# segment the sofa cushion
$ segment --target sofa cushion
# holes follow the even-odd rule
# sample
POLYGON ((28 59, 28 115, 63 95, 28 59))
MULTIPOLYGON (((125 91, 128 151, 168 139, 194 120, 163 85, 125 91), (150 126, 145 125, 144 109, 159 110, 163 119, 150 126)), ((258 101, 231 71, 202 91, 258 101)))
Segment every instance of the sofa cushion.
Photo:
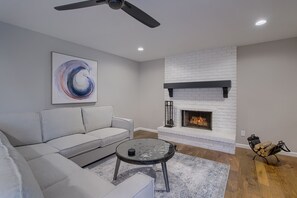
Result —
POLYGON ((86 107, 82 108, 83 118, 86 129, 87 133, 88 132, 98 129, 109 127, 111 127, 113 111, 113 108, 110 106, 104 106, 102 107, 86 107))
POLYGON ((29 161, 28 162, 42 190, 43 190, 57 183, 58 182, 63 180, 67 177, 76 172, 82 171, 81 170, 81 168, 73 162, 62 156, 59 154, 55 153, 53 154, 45 155, 39 158, 34 159, 29 161))
POLYGON ((102 147, 106 146, 119 141, 123 140, 127 138, 129 138, 129 131, 125 129, 117 128, 105 128, 103 129, 99 129, 88 133, 85 135, 93 136, 102 140, 102 147))
POLYGON ((82 133, 86 132, 85 131, 82 119, 81 110, 81 108, 57 108, 59 109, 45 110, 41 112, 42 123, 43 135, 43 139, 45 142, 53 139, 73 134, 82 133))
POLYGON ((68 158, 72 157, 85 152, 95 149, 101 146, 101 140, 95 137, 86 135, 84 134, 75 134, 73 135, 67 136, 55 139, 48 142, 46 143, 49 145, 59 150, 59 153, 68 158))
POLYGON ((93 173, 87 170, 82 170, 70 175, 70 176, 43 191, 45 198, 101 198, 114 189, 115 187, 114 185, 102 179, 93 173))
POLYGON ((3 133, 0 132, 0 197, 5 197, 10 198, 8 197, 21 198, 43 198, 43 195, 39 185, 34 177, 31 169, 26 161, 9 142, 3 133))
POLYGON ((42 141, 42 136, 40 122, 40 118, 38 113, 15 113, 13 114, 1 114, 0 117, 0 130, 5 133, 10 142, 13 146, 19 146, 31 144, 41 143, 42 141))
POLYGON ((60 151, 53 147, 52 147, 45 143, 40 143, 42 144, 26 145, 28 146, 15 147, 18 151, 27 161, 30 160, 40 157, 44 155, 45 155, 53 153, 57 153, 60 151))

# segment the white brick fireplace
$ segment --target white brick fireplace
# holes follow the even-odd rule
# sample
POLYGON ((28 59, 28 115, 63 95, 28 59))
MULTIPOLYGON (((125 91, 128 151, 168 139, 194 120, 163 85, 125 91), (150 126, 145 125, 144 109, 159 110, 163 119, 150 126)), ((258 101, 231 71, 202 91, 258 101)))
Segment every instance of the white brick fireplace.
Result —
POLYGON ((236 70, 237 66, 236 47, 226 47, 215 49, 203 50, 176 56, 166 57, 165 62, 165 83, 190 82, 210 81, 231 80, 232 86, 229 90, 228 98, 224 98, 222 88, 201 88, 179 89, 174 89, 173 97, 169 97, 168 90, 165 88, 165 100, 172 100, 174 105, 174 122, 175 126, 173 128, 159 127, 158 130, 160 138, 191 145, 231 153, 235 152, 236 118, 236 101, 237 97, 236 70), (205 111, 212 112, 212 130, 196 129, 181 126, 181 110, 186 110, 205 111))

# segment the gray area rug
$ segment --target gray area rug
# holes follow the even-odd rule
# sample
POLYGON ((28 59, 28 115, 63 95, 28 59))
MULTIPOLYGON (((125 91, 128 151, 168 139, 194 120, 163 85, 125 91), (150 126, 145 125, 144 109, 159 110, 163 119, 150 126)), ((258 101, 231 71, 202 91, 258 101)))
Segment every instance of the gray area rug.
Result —
POLYGON ((166 193, 161 164, 158 164, 154 166, 150 166, 134 165, 123 162, 121 163, 117 180, 113 182, 113 175, 116 162, 116 156, 114 155, 107 158, 87 167, 89 169, 93 172, 116 185, 122 182, 128 178, 139 172, 143 173, 150 176, 155 179, 155 198, 223 198, 225 191, 229 173, 230 166, 228 165, 192 156, 176 153, 173 158, 168 161, 167 165, 170 188, 170 193, 166 193))

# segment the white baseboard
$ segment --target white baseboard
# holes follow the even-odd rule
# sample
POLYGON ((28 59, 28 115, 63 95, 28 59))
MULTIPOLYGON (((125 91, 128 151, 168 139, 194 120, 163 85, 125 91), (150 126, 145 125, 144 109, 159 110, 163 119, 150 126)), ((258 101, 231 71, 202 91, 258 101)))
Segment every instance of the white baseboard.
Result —
MULTIPOLYGON (((134 131, 135 133, 135 131, 139 131, 139 130, 151 132, 156 133, 157 133, 159 132, 155 129, 146 128, 142 127, 137 127, 139 128, 135 128, 134 131)), ((297 152, 282 152, 278 153, 278 154, 286 156, 297 157, 297 152)), ((246 144, 236 143, 236 147, 247 149, 250 149, 250 146, 246 144)))
MULTIPOLYGON (((297 152, 281 152, 277 154, 282 155, 294 157, 297 157, 297 152)), ((246 144, 244 144, 236 143, 236 147, 248 149, 250 149, 250 146, 246 144)))
POLYGON ((139 128, 135 128, 134 131, 135 133, 135 131, 139 131, 139 130, 151 132, 156 133, 157 133, 159 132, 155 129, 146 128, 142 127, 137 127, 139 128))
POLYGON ((246 144, 244 144, 236 143, 236 147, 248 149, 250 149, 250 146, 246 144))

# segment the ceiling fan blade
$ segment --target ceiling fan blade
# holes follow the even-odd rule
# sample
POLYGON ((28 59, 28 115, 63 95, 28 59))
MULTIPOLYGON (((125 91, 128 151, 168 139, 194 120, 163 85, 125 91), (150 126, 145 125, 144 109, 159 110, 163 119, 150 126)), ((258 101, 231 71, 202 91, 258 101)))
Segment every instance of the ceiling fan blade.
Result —
POLYGON ((104 0, 87 0, 89 1, 85 1, 69 4, 55 7, 55 9, 59 11, 68 10, 83 8, 88 7, 104 4, 107 2, 104 0))
POLYGON ((152 28, 154 28, 160 25, 160 23, 144 12, 135 6, 130 3, 126 1, 125 0, 124 5, 121 9, 125 11, 128 14, 142 23, 152 28))

